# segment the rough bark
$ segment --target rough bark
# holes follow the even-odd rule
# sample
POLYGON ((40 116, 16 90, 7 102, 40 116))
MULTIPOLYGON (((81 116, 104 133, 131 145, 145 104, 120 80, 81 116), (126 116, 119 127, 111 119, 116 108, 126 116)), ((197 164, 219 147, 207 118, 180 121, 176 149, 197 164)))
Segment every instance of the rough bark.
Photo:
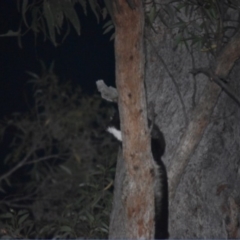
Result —
POLYGON ((121 129, 123 137, 123 155, 125 171, 122 187, 121 202, 124 212, 122 218, 123 229, 125 229, 125 235, 117 235, 110 229, 109 238, 129 238, 127 239, 141 238, 152 239, 154 235, 154 187, 153 164, 152 155, 150 149, 149 133, 148 129, 144 83, 144 74, 145 62, 143 41, 144 21, 144 12, 141 0, 134 1, 134 8, 130 7, 126 0, 114 1, 113 7, 114 11, 115 33, 115 48, 116 70, 116 83, 119 96, 118 101, 121 123, 121 129))
POLYGON ((111 215, 110 219, 109 234, 109 239, 116 239, 118 238, 127 239, 127 234, 126 229, 124 209, 125 206, 122 200, 123 187, 123 183, 126 176, 126 171, 124 161, 122 157, 122 149, 120 149, 119 152, 117 162, 115 178, 114 187, 114 198, 111 215))
POLYGON ((166 142, 166 149, 163 160, 167 168, 170 195, 169 218, 170 238, 237 238, 239 231, 239 202, 240 196, 239 187, 240 179, 239 170, 240 158, 239 149, 240 145, 239 110, 238 105, 215 83, 214 78, 220 78, 228 76, 229 81, 228 85, 239 95, 240 90, 239 75, 239 63, 235 62, 239 55, 239 49, 238 32, 221 52, 214 64, 207 54, 196 50, 189 52, 185 48, 173 49, 173 40, 174 32, 164 26, 159 18, 154 24, 154 31, 146 29, 147 57, 146 78, 148 102, 155 106, 156 122, 164 134, 166 142), (209 68, 214 65, 212 79, 202 74, 194 76, 188 72, 198 68, 209 68))

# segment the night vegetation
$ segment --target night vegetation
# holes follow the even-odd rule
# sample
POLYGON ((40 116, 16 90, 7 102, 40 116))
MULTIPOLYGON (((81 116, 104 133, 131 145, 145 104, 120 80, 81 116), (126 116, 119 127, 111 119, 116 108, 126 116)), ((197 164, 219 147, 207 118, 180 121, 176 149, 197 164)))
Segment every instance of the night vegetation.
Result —
POLYGON ((117 147, 105 130, 113 109, 107 105, 96 95, 90 97, 84 94, 79 87, 74 89, 69 83, 60 84, 57 77, 52 70, 43 69, 41 76, 34 73, 29 73, 32 79, 28 82, 33 86, 35 105, 26 114, 15 113, 1 121, 1 150, 2 154, 1 169, 1 195, 0 206, 1 212, 0 219, 1 227, 0 231, 2 237, 17 238, 50 238, 54 236, 61 238, 71 238, 82 237, 86 238, 107 237, 112 198, 112 193, 117 147))

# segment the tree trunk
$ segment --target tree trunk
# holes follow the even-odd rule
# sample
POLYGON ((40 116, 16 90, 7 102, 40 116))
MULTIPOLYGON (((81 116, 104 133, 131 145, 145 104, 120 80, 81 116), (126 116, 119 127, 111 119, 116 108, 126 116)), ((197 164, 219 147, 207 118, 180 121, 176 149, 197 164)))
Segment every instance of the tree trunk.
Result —
POLYGON ((125 0, 118 0, 114 2, 115 42, 116 74, 116 81, 119 98, 118 101, 121 123, 121 129, 123 137, 123 161, 120 165, 125 167, 125 172, 122 176, 121 188, 115 191, 122 190, 120 201, 122 215, 118 226, 124 229, 125 233, 120 230, 117 234, 113 230, 115 225, 111 223, 109 238, 122 238, 135 239, 139 238, 152 239, 154 235, 154 176, 152 153, 151 155, 147 118, 144 79, 145 62, 143 41, 144 25, 144 12, 141 0, 136 0, 131 8, 125 0))

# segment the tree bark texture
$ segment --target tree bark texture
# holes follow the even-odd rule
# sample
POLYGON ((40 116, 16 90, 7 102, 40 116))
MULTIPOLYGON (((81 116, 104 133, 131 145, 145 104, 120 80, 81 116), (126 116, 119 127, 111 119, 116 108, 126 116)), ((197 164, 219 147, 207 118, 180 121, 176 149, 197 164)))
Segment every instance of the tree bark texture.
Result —
POLYGON ((118 227, 122 226, 125 231, 125 236, 123 230, 117 233, 113 231, 115 224, 111 219, 111 223, 109 238, 122 238, 135 239, 139 238, 152 239, 154 235, 154 175, 152 153, 151 155, 149 133, 148 129, 144 81, 145 60, 143 35, 144 31, 144 12, 141 0, 135 0, 132 9, 128 4, 126 0, 118 0, 113 2, 114 12, 115 34, 116 81, 119 98, 118 101, 121 123, 121 129, 123 137, 123 164, 119 164, 125 167, 125 173, 120 174, 123 178, 120 189, 122 192, 120 199, 120 205, 123 207, 119 209, 123 214, 120 219, 118 227))
MULTIPOLYGON (((221 78, 229 78, 229 84, 238 96, 240 91, 240 84, 239 80, 240 68, 239 62, 235 62, 239 57, 239 33, 237 32, 230 42, 221 52, 214 63, 207 53, 196 50, 187 51, 184 47, 173 50, 174 30, 168 29, 163 25, 159 18, 153 24, 154 31, 147 27, 145 33, 147 50, 146 55, 146 80, 148 104, 155 105, 156 123, 165 135, 166 148, 163 160, 167 169, 169 189, 169 228, 170 238, 239 238, 240 202, 240 154, 239 150, 240 144, 240 111, 238 105, 213 81, 202 74, 194 76, 190 73, 192 69, 213 67, 213 76, 221 78)), ((160 0, 155 2, 161 4, 160 0)))

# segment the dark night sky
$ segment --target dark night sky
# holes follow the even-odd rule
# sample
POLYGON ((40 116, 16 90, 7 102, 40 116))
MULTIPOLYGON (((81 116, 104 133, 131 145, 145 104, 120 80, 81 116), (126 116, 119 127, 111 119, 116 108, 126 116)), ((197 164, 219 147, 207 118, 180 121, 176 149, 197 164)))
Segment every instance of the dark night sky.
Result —
MULTIPOLYGON (((103 31, 102 27, 104 22, 97 24, 97 20, 89 8, 87 17, 86 18, 79 7, 81 27, 81 34, 79 37, 73 28, 62 45, 56 48, 50 41, 43 42, 43 36, 38 36, 36 46, 32 32, 22 38, 23 48, 20 49, 17 42, 17 38, 13 37, 8 37, 0 38, 0 118, 1 117, 12 112, 27 110, 27 104, 24 95, 30 95, 28 80, 31 78, 25 72, 30 71, 40 73, 40 67, 39 60, 43 60, 48 67, 52 61, 55 61, 55 72, 61 81, 70 81, 74 84, 80 85, 84 91, 90 94, 97 91, 95 83, 97 79, 104 79, 107 84, 114 85, 114 60, 113 41, 109 41, 112 32, 102 36, 103 31)), ((16 0, 0 0, 0 34, 6 33, 9 29, 16 30, 21 17, 16 8, 16 0)))

